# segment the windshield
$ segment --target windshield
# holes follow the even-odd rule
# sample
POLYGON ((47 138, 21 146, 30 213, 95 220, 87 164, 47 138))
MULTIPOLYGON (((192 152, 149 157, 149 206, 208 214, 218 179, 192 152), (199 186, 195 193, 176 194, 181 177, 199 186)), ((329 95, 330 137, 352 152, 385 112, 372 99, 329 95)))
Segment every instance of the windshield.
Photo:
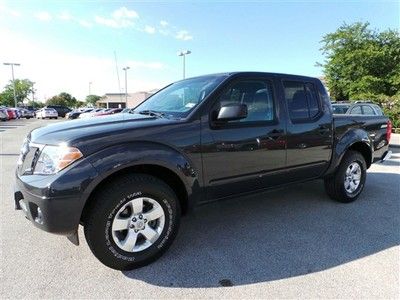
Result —
POLYGON ((199 104, 215 89, 217 85, 223 81, 226 77, 222 76, 203 76, 205 77, 200 77, 181 81, 174 83, 155 94, 134 109, 134 112, 138 113, 143 112, 150 111, 163 113, 167 116, 180 117, 178 118, 185 117, 199 104))

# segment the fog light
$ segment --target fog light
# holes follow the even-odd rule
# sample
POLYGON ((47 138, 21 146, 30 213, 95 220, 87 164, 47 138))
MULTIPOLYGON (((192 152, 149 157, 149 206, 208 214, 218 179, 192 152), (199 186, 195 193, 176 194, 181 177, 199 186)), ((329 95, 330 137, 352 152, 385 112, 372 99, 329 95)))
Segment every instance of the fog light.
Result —
POLYGON ((43 224, 43 215, 41 210, 40 207, 37 207, 37 216, 35 218, 35 222, 37 222, 39 224, 43 224))

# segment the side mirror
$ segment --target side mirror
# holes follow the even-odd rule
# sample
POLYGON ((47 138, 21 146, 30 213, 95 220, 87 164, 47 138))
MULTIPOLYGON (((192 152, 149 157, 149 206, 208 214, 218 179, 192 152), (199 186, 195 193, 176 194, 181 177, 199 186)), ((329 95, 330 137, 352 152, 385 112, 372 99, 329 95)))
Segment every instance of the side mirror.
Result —
POLYGON ((218 113, 218 115, 216 121, 220 121, 224 122, 243 119, 247 117, 248 112, 246 104, 238 104, 234 103, 236 104, 228 104, 221 107, 218 113))

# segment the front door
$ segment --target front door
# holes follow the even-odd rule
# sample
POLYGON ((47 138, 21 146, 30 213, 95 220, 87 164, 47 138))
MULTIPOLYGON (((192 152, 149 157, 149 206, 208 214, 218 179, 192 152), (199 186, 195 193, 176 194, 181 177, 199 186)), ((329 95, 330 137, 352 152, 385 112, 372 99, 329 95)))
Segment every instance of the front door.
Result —
POLYGON ((236 80, 228 85, 213 101, 211 108, 211 113, 205 113, 202 119, 202 153, 205 184, 208 192, 207 199, 216 199, 261 189, 277 184, 285 166, 286 153, 285 146, 285 126, 280 121, 281 117, 279 113, 283 111, 277 108, 279 104, 273 86, 273 79, 261 77, 236 80), (217 124, 214 122, 220 108, 226 104, 239 103, 246 104, 248 109, 248 116, 244 119, 217 124))

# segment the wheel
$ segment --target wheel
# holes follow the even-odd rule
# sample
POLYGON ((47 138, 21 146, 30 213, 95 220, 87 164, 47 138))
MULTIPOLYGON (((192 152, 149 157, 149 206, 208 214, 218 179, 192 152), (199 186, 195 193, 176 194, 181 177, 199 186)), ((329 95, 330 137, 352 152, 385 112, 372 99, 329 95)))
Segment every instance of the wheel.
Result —
POLYGON ((105 265, 111 268, 119 270, 129 270, 144 266, 158 259, 171 245, 178 231, 180 220, 180 209, 179 202, 173 190, 164 182, 152 176, 141 174, 130 174, 116 179, 99 191, 95 196, 88 209, 88 214, 84 219, 84 233, 89 246, 94 255, 105 265))
POLYGON ((353 151, 347 151, 340 164, 336 172, 331 176, 324 179, 327 194, 334 200, 344 203, 349 203, 355 201, 361 193, 364 187, 366 179, 366 163, 364 157, 359 152, 353 151))

